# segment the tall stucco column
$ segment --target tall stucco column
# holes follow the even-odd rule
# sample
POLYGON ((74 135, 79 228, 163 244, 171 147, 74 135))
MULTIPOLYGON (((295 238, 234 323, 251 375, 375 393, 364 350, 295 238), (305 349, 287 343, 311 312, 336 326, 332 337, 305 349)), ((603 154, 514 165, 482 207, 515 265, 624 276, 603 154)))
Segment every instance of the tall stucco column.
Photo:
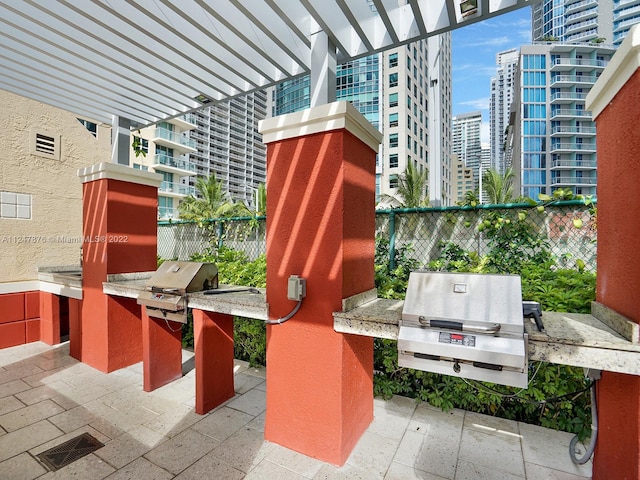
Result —
MULTIPOLYGON (((107 296, 103 292, 103 282, 107 281, 107 275, 157 270, 157 189, 163 179, 159 175, 112 163, 102 163, 79 170, 78 174, 83 184, 83 259, 82 270, 83 296, 80 319, 80 360, 104 372, 109 372, 142 361, 142 342, 141 309, 134 299, 107 296)), ((77 332, 72 332, 70 339, 77 338, 77 332)), ((77 350, 76 345, 70 345, 73 350, 77 350)))
MULTIPOLYGON (((640 27, 634 27, 587 97, 587 109, 591 110, 597 123, 598 187, 597 301, 634 322, 640 323, 640 224, 634 209, 630 207, 637 199, 640 188, 640 130, 636 121, 640 110, 640 27)), ((604 371, 597 388, 599 427, 593 467, 593 479, 640 479, 640 377, 604 371)), ((639 342, 640 338, 630 339, 639 342)))
POLYGON ((270 319, 282 318, 292 311, 297 302, 287 299, 288 276, 299 275, 307 280, 307 293, 299 311, 285 323, 267 327, 267 404, 265 438, 299 452, 338 465, 342 465, 373 417, 373 339, 334 332, 332 313, 342 310, 342 300, 374 288, 375 158, 382 135, 348 102, 335 102, 263 121, 260 128, 267 150, 267 299, 270 319))

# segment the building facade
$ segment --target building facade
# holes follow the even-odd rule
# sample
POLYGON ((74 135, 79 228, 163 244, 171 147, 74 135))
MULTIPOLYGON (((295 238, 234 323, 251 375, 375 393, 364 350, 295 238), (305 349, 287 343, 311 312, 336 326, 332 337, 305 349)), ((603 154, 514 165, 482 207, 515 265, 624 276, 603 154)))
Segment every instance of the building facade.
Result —
MULTIPOLYGON (((376 173, 376 199, 396 194, 400 176, 410 162, 420 172, 429 171, 429 197, 432 204, 452 204, 452 171, 450 155, 451 81, 451 41, 449 33, 349 62, 336 67, 336 99, 350 101, 366 117, 368 121, 383 133, 383 141, 377 158, 376 173)), ((310 106, 310 86, 308 76, 285 82, 273 88, 270 104, 273 116, 294 112, 310 106)))
POLYGON ((497 67, 495 76, 491 78, 491 86, 489 112, 490 132, 490 167, 503 174, 509 166, 505 160, 507 146, 506 138, 511 106, 514 99, 515 80, 519 54, 516 48, 497 53, 496 58, 497 67))
POLYGON ((481 164, 481 158, 482 150, 481 137, 482 115, 480 111, 467 113, 454 116, 452 120, 452 153, 455 154, 465 167, 470 168, 473 174, 473 190, 479 189, 479 179, 481 164))
POLYGON ((543 43, 521 47, 515 104, 513 119, 513 156, 511 160, 516 174, 516 192, 537 200, 539 193, 550 194, 557 189, 569 190, 575 194, 596 195, 597 167, 595 138, 596 130, 590 112, 585 109, 585 97, 606 66, 615 51, 612 47, 604 47, 597 44, 567 44, 543 43))
POLYGON ((631 26, 640 22, 640 0, 544 0, 532 6, 532 23, 533 41, 553 40, 570 43, 595 41, 612 45, 617 48, 626 36, 631 26))

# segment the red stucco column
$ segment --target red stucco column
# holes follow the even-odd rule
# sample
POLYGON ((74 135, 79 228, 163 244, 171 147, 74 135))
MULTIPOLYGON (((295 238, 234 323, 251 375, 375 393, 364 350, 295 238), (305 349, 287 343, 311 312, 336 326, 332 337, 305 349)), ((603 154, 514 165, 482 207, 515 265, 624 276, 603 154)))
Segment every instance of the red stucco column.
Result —
MULTIPOLYGON (((597 301, 635 322, 640 323, 640 225, 630 207, 640 192, 640 130, 636 120, 640 111, 640 28, 634 27, 588 96, 586 108, 593 112, 597 128, 598 180, 597 192, 598 202, 597 301)), ((640 479, 640 377, 604 371, 597 388, 599 423, 598 436, 593 465, 593 479, 640 479)))
POLYGON ((143 391, 150 392, 181 377, 182 373, 182 324, 153 317, 149 317, 146 313, 146 307, 142 307, 142 338, 143 360, 143 391))
POLYGON ((343 299, 374 288, 375 158, 381 136, 352 105, 346 102, 336 102, 300 112, 265 120, 260 127, 267 146, 267 298, 270 319, 286 316, 297 303, 287 299, 287 281, 290 274, 307 278, 307 294, 298 313, 286 323, 268 327, 267 360, 267 405, 265 439, 336 465, 342 465, 373 417, 373 339, 334 332, 332 312, 341 311, 343 299))
POLYGON ((196 413, 203 415, 234 396, 234 356, 233 317, 229 315, 193 309, 195 366, 196 380, 196 413))
POLYGON ((60 335, 60 297, 55 294, 43 291, 41 291, 39 296, 40 306, 40 340, 50 345, 59 344, 61 340, 60 335))
POLYGON ((79 360, 81 359, 82 341, 82 331, 81 318, 82 300, 71 298, 69 298, 69 336, 70 356, 79 360))
POLYGON ((81 311, 81 341, 80 360, 104 372, 108 372, 142 361, 142 341, 141 310, 135 299, 106 296, 103 292, 103 282, 107 281, 107 275, 156 270, 157 240, 157 188, 161 182, 161 176, 112 163, 102 163, 80 170, 78 174, 83 184, 83 297, 81 311))

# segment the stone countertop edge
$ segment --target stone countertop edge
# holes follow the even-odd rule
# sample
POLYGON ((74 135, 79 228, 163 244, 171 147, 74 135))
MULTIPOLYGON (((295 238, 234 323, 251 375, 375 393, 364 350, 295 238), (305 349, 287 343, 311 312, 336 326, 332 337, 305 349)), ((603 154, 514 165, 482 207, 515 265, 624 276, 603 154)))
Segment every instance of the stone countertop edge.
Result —
POLYGON ((591 314, 623 337, 627 340, 635 344, 640 344, 640 324, 632 321, 609 307, 598 302, 594 301, 591 305, 591 314))

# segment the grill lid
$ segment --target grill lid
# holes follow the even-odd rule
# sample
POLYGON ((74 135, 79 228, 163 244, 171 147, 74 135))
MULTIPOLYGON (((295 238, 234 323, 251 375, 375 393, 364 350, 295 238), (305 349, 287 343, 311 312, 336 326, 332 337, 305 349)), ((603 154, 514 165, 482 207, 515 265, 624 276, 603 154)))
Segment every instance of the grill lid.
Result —
POLYGON ((402 316, 402 324, 422 327, 426 326, 488 334, 511 334, 522 335, 524 331, 522 312, 521 281, 518 275, 479 274, 439 272, 411 272, 409 279, 402 316))
POLYGON ((165 261, 149 279, 147 282, 147 290, 155 291, 165 293, 174 293, 180 295, 187 293, 217 288, 218 286, 218 270, 215 264, 210 263, 179 261, 165 261))

